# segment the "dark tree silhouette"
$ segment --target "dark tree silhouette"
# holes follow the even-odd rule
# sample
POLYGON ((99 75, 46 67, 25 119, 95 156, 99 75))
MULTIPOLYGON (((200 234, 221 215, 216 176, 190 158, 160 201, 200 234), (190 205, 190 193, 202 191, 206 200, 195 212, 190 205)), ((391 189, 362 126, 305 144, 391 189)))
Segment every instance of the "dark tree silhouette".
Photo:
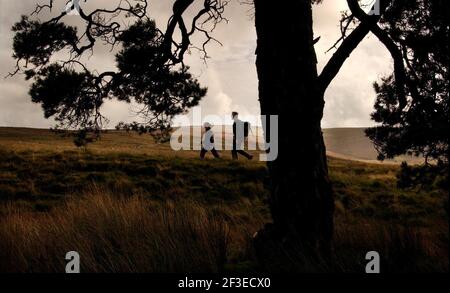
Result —
MULTIPOLYGON (((57 130, 79 129, 74 143, 80 146, 98 137, 106 119, 101 113, 101 107, 106 99, 117 99, 121 101, 134 102, 142 107, 136 113, 144 118, 144 122, 128 124, 121 123, 118 127, 157 134, 167 133, 170 128, 171 119, 176 115, 185 113, 187 109, 196 105, 206 94, 206 88, 202 88, 186 66, 171 62, 165 52, 166 45, 164 35, 146 15, 147 1, 135 1, 134 7, 128 1, 128 7, 119 6, 114 10, 97 9, 87 14, 81 7, 76 9, 86 28, 80 35, 76 27, 67 25, 61 21, 67 14, 66 10, 56 17, 44 22, 33 20, 25 16, 12 27, 15 34, 13 45, 14 53, 17 63, 16 73, 23 70, 27 79, 34 80, 29 93, 33 102, 41 104, 46 118, 52 117, 58 122, 57 130), (93 52, 96 41, 122 48, 116 55, 117 71, 113 71, 98 73, 80 59, 90 51, 93 52), (123 14, 136 20, 129 26, 123 29, 116 19, 123 14), (68 49, 69 58, 62 61, 51 59, 55 54, 68 49)), ((37 6, 35 13, 41 12, 42 8, 53 8, 53 1, 47 6, 37 6)))
POLYGON ((395 52, 406 66, 406 105, 400 105, 394 75, 387 76, 374 85, 377 96, 375 111, 371 118, 382 126, 367 129, 366 133, 373 141, 379 152, 379 159, 392 158, 406 153, 425 157, 425 166, 418 168, 413 168, 403 165, 399 184, 403 187, 410 187, 417 183, 433 182, 430 177, 440 173, 448 176, 450 116, 449 118, 449 74, 448 70, 449 60, 449 16, 450 5, 448 1, 438 1, 414 0, 402 5, 396 4, 389 12, 389 16, 381 25, 392 41, 391 46, 395 46, 395 52))
MULTIPOLYGON (((391 80, 395 82, 393 98, 401 111, 407 106, 409 82, 402 52, 390 35, 388 23, 396 9, 405 5, 405 1, 387 0, 374 1, 375 14, 366 14, 358 0, 347 0, 351 11, 343 15, 341 23, 342 34, 334 46, 336 50, 322 72, 318 73, 314 44, 320 39, 313 35, 312 5, 324 1, 310 0, 281 0, 277 1, 253 0, 257 38, 257 69, 259 81, 259 98, 262 115, 279 115, 279 157, 269 164, 271 197, 270 205, 274 221, 257 234, 255 241, 257 252, 262 260, 274 256, 273 243, 289 256, 298 243, 313 255, 329 256, 331 252, 334 203, 321 127, 326 90, 346 60, 363 39, 371 32, 387 47, 393 58, 395 71, 391 80), (291 134, 292 125, 298 126, 296 135, 291 134)), ((211 32, 217 24, 225 20, 222 15, 228 1, 214 0, 173 0, 173 16, 169 20, 165 32, 161 33, 145 15, 147 0, 122 1, 128 5, 125 9, 121 5, 113 10, 98 9, 88 14, 80 9, 80 16, 86 24, 86 29, 81 37, 74 28, 63 24, 64 13, 44 23, 23 18, 15 27, 15 56, 18 61, 18 70, 23 59, 37 67, 26 72, 27 76, 36 78, 34 99, 49 106, 46 115, 53 114, 72 125, 85 127, 99 124, 98 107, 105 98, 115 97, 127 101, 131 98, 145 105, 145 113, 157 118, 161 115, 172 115, 194 104, 206 93, 187 72, 183 62, 184 55, 192 48, 197 48, 207 57, 205 46, 211 41, 217 41, 211 36, 211 32), (119 42, 125 45, 117 57, 119 72, 94 74, 77 61, 78 56, 92 49, 97 38, 114 46, 119 42), (49 62, 51 55, 64 48, 70 50, 72 58, 65 63, 56 65, 49 62), (114 19, 123 12, 140 20, 135 25, 123 29, 114 19), (47 84, 54 85, 56 79, 66 82, 74 80, 67 92, 60 92, 55 96, 47 84), (187 21, 186 12, 194 3, 202 4, 197 14, 187 21), (204 34, 205 42, 197 47, 191 42, 192 35, 204 34), (84 70, 66 69, 75 63, 84 70), (154 91, 150 96, 145 86, 154 91), (74 92, 81 88, 83 95, 74 92), (170 91, 166 96, 166 86, 170 91)), ((53 1, 49 1, 49 5, 37 6, 36 13, 53 7, 53 1)), ((402 18, 392 22, 402 24, 402 18)))
MULTIPOLYGON (((331 255, 331 241, 333 233, 333 219, 334 203, 332 189, 328 174, 327 161, 321 126, 325 101, 324 96, 327 88, 335 77, 346 60, 363 39, 371 32, 389 49, 390 42, 386 41, 386 33, 378 24, 395 1, 379 1, 379 13, 368 15, 356 0, 347 0, 351 12, 343 15, 341 23, 342 35, 335 45, 337 49, 321 73, 318 73, 314 44, 318 39, 313 32, 311 1, 278 1, 276 5, 264 0, 255 0, 255 16, 258 39, 257 54, 257 65, 259 81, 259 94, 262 113, 279 115, 279 154, 278 159, 268 164, 271 177, 271 209, 274 222, 259 233, 256 242, 261 259, 271 255, 271 251, 280 251, 279 247, 274 247, 270 240, 275 238, 275 243, 282 243, 281 251, 286 251, 289 259, 300 246, 313 255, 317 252, 326 258, 331 255), (291 135, 292 124, 298 126, 297 135, 291 135)), ((399 87, 397 99, 402 102, 405 71, 403 63, 399 61, 397 56, 393 56, 395 65, 395 80, 399 87)), ((278 253, 270 258, 275 259, 280 258, 278 253)))

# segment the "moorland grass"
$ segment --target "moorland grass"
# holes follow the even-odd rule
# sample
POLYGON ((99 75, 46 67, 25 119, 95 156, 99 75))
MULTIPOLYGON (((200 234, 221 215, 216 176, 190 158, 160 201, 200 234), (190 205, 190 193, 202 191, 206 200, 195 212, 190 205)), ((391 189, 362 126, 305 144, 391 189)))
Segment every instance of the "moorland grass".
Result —
MULTIPOLYGON (((231 161, 225 153, 223 159, 199 161, 197 152, 173 153, 167 144, 157 144, 148 137, 119 132, 108 133, 102 140, 84 150, 75 148, 69 138, 61 138, 42 130, 12 130, 0 132, 0 271, 37 272, 61 272, 64 268, 66 251, 78 250, 83 258, 82 270, 86 272, 183 272, 258 271, 265 270, 256 263, 251 239, 254 233, 271 220, 267 204, 269 194, 263 183, 268 180, 265 164, 255 161, 231 161)), ((400 272, 448 271, 448 216, 445 210, 448 200, 447 192, 437 189, 397 189, 395 176, 399 166, 366 163, 329 158, 330 173, 336 196, 336 225, 332 267, 309 267, 298 270, 318 271, 363 272, 365 265, 364 254, 375 249, 381 253, 383 271, 400 272)))

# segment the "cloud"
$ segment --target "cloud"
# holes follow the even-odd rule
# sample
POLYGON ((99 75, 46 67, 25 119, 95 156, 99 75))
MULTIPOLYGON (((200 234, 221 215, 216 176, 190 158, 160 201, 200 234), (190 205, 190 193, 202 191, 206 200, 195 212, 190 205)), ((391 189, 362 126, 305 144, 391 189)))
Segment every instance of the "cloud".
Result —
POLYGON ((231 114, 232 108, 232 101, 230 97, 226 94, 222 92, 221 92, 214 96, 211 103, 215 106, 216 111, 218 115, 229 115, 230 112, 231 114))

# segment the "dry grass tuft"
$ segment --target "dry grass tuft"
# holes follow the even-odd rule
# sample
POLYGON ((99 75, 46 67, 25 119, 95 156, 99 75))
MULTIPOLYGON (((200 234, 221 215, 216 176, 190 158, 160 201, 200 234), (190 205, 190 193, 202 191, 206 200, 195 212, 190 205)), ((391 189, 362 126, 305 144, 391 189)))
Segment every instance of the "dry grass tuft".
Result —
POLYGON ((230 230, 221 216, 212 214, 200 204, 191 201, 159 202, 149 201, 140 196, 120 198, 99 189, 94 189, 82 197, 72 198, 48 213, 26 213, 10 208, 0 224, 0 271, 17 272, 63 272, 65 267, 65 254, 71 250, 79 251, 83 272, 220 272, 224 267, 229 240, 230 230))

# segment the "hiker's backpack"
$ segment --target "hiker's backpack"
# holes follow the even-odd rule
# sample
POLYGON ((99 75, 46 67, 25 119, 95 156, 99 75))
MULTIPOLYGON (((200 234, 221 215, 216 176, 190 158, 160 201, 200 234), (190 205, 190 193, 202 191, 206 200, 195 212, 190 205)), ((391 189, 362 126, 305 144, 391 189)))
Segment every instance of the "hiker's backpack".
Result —
POLYGON ((244 122, 244 136, 246 139, 249 135, 249 131, 251 126, 249 122, 244 122))

